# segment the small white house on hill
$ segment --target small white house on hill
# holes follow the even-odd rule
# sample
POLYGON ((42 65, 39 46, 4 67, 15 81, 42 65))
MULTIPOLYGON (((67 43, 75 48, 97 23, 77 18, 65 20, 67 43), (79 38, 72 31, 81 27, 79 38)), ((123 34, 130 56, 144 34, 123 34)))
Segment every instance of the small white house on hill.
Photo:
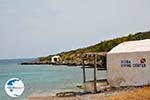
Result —
POLYGON ((59 62, 60 60, 60 56, 58 55, 54 55, 56 56, 51 57, 51 62, 56 63, 54 62, 59 62))
POLYGON ((138 86, 150 84, 150 39, 145 39, 147 40, 131 41, 122 43, 115 47, 109 52, 108 51, 107 58, 107 79, 110 85, 114 87, 127 86, 138 86))

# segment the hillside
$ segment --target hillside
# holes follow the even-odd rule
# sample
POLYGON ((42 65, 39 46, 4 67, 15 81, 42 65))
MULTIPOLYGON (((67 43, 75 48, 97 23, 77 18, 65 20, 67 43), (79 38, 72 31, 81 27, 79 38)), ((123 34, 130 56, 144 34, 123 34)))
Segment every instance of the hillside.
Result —
MULTIPOLYGON (((131 34, 127 36, 117 38, 110 40, 106 40, 102 41, 99 43, 95 45, 90 46, 85 48, 82 48, 78 49, 65 52, 57 53, 59 54, 53 54, 55 55, 59 55, 61 56, 61 60, 64 61, 81 61, 80 56, 81 54, 89 52, 107 52, 111 50, 112 48, 121 43, 127 41, 135 40, 150 39, 150 31, 146 31, 148 32, 140 32, 135 34, 131 34)), ((54 55, 50 55, 46 57, 42 57, 38 59, 41 61, 49 61, 49 59, 54 55)))

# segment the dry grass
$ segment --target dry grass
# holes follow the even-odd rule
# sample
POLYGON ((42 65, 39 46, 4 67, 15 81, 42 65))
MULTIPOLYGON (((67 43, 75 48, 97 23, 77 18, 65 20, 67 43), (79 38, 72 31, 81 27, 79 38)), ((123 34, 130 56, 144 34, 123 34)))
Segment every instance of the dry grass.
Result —
POLYGON ((102 98, 104 99, 94 99, 97 100, 150 100, 150 86, 145 86, 145 87, 132 90, 132 91, 122 93, 118 95, 110 97, 102 98))

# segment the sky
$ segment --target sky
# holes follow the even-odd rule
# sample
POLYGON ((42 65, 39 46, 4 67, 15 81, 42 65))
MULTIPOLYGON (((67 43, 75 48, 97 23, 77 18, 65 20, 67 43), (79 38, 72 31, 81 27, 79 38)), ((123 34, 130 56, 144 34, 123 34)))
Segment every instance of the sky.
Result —
POLYGON ((150 0, 0 0, 0 59, 25 58, 34 58, 44 56, 61 52, 89 46, 100 42, 101 41, 134 33, 139 32, 146 31, 150 31, 150 0))

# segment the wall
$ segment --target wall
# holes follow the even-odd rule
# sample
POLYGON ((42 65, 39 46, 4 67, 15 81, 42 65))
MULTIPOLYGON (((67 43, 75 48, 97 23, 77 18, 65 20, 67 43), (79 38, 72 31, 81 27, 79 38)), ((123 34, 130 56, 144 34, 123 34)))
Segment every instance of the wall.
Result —
POLYGON ((54 56, 51 58, 51 62, 53 62, 54 63, 60 61, 60 56, 54 56), (55 60, 56 58, 56 61, 55 60))
POLYGON ((150 84, 150 52, 135 52, 131 53, 115 53, 117 54, 113 53, 108 53, 107 56, 107 79, 110 85, 114 87, 125 86, 138 86, 143 85, 150 84), (146 60, 144 63, 144 59, 146 60))

